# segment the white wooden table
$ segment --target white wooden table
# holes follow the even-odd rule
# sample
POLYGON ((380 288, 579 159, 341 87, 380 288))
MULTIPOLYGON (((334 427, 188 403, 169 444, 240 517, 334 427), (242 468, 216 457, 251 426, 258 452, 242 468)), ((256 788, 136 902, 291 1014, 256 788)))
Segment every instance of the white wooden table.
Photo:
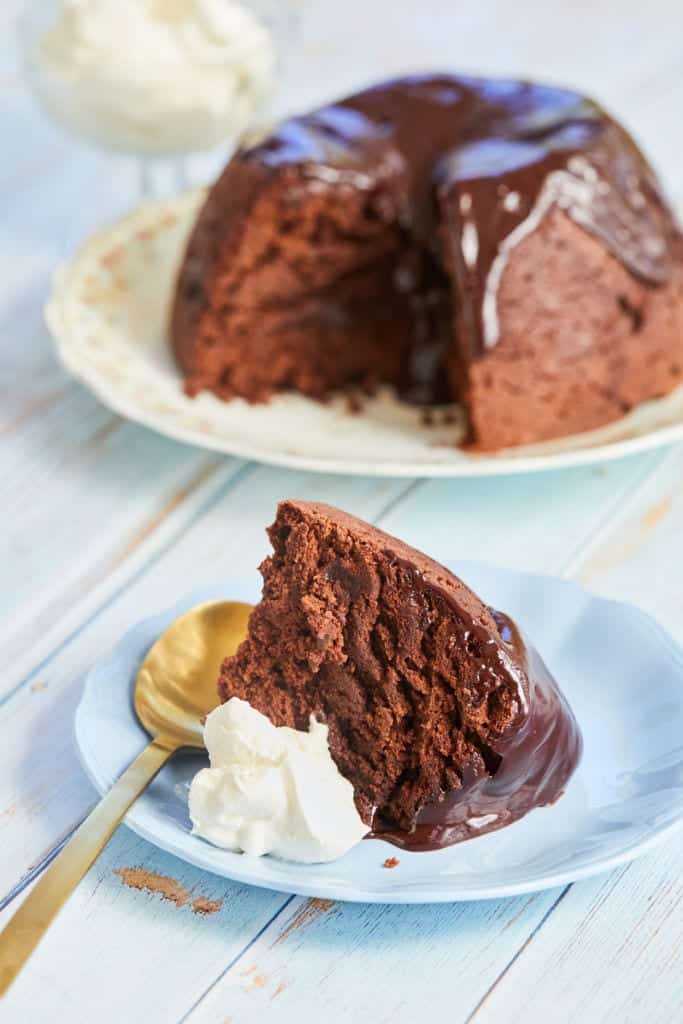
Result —
MULTIPOLYGON (((253 568, 267 548, 263 530, 281 496, 314 498, 338 504, 431 551, 578 578, 600 592, 645 607, 683 642, 683 447, 673 448, 603 466, 520 478, 430 482, 307 475, 262 467, 177 445, 113 416, 57 367, 41 315, 51 270, 88 232, 135 201, 135 173, 67 140, 41 118, 22 87, 9 31, 15 0, 5 0, 0 13, 0 364, 0 886, 1 926, 96 799, 75 757, 71 724, 85 669, 131 625, 193 587, 253 568)), ((518 899, 448 906, 394 907, 333 904, 244 887, 200 872, 158 851, 122 827, 67 905, 0 1010, 2 1021, 132 1022, 214 1024, 304 1020, 413 1022, 434 1013, 449 1021, 675 1022, 683 1020, 683 835, 644 859, 594 880, 518 899), (133 865, 174 878, 198 895, 223 901, 221 911, 205 916, 124 885, 115 870, 133 865)), ((683 201, 683 11, 679 0, 573 0, 562 3, 349 0, 343 5, 328 0, 310 6, 300 56, 279 101, 282 108, 309 104, 388 73, 431 67, 523 73, 577 85, 597 95, 625 120, 650 152, 673 196, 683 201)))

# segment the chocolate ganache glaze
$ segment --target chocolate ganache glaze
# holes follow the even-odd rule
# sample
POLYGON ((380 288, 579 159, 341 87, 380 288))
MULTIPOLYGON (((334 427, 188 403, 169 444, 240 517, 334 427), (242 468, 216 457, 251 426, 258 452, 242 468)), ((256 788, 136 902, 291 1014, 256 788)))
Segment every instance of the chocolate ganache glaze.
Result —
POLYGON ((595 235, 633 274, 653 285, 665 284, 671 274, 673 241, 677 232, 655 176, 632 138, 596 103, 571 91, 523 82, 443 75, 402 79, 379 86, 309 115, 287 121, 263 144, 248 151, 248 159, 268 165, 302 164, 309 181, 343 180, 359 189, 377 189, 377 204, 387 217, 396 216, 407 232, 422 244, 436 249, 439 263, 446 263, 456 273, 459 300, 466 306, 467 340, 473 356, 497 342, 496 292, 508 255, 523 236, 531 232, 554 203, 580 226, 595 235), (445 213, 449 232, 435 230, 439 212, 445 213))
POLYGON ((592 430, 622 416, 639 403, 668 394, 683 381, 683 239, 652 170, 627 132, 594 102, 568 90, 522 82, 434 74, 390 81, 284 123, 259 143, 238 150, 210 192, 193 229, 178 278, 170 335, 190 396, 207 388, 223 399, 265 400, 289 390, 323 401, 340 392, 356 396, 389 384, 408 401, 429 404, 458 401, 466 412, 467 444, 480 450, 495 450, 592 430))
MULTIPOLYGON (((509 659, 490 639, 482 644, 481 672, 494 677, 502 671, 509 673, 517 680, 520 696, 520 721, 513 724, 487 748, 484 765, 467 765, 462 772, 461 786, 439 794, 420 808, 408 830, 397 829, 382 821, 379 815, 373 817, 370 836, 384 839, 405 849, 419 851, 433 850, 499 829, 517 820, 534 808, 554 803, 561 795, 581 756, 582 742, 577 724, 565 699, 536 649, 524 640, 516 624, 507 615, 490 608, 499 629, 504 651, 509 651, 509 659)), ((472 633, 467 630, 463 638, 466 643, 472 633)))
POLYGON ((263 564, 264 596, 251 615, 247 639, 222 667, 218 690, 223 701, 238 695, 279 724, 306 730, 311 714, 328 725, 329 750, 341 773, 353 784, 357 809, 373 835, 406 848, 427 851, 497 829, 560 797, 582 751, 579 729, 565 700, 535 649, 527 646, 510 618, 488 608, 466 585, 444 567, 379 530, 339 510, 315 503, 284 501, 269 532, 275 552, 263 564))

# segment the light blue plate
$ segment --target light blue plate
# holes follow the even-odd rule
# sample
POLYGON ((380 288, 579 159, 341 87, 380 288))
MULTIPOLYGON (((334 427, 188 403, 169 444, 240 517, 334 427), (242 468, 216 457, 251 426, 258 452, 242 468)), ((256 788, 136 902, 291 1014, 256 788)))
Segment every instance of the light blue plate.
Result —
MULTIPOLYGON (((585 754, 563 797, 553 807, 538 809, 508 828, 432 853, 408 853, 376 839, 362 842, 342 859, 326 865, 304 865, 222 851, 191 835, 187 807, 188 782, 206 760, 200 754, 175 756, 129 813, 125 824, 152 843, 201 868, 239 881, 292 893, 352 901, 418 903, 504 897, 557 886, 610 869, 652 849, 683 822, 683 653, 655 622, 633 607, 595 597, 573 583, 553 578, 523 574, 472 563, 452 567, 489 603, 511 614, 533 639, 574 709, 583 733, 585 754), (401 860, 397 869, 385 870, 382 861, 394 854, 401 860)), ((148 740, 135 717, 130 699, 136 671, 147 649, 172 620, 196 603, 217 598, 257 601, 261 582, 256 576, 251 580, 227 580, 224 585, 192 594, 170 610, 137 626, 90 672, 76 718, 76 741, 87 773, 99 791, 105 792, 148 740)))

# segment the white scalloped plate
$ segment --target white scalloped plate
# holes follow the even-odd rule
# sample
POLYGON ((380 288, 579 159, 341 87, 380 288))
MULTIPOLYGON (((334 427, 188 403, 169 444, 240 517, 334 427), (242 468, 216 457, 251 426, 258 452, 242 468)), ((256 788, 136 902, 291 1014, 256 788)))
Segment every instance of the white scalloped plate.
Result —
POLYGON ((90 238, 75 259, 58 270, 46 314, 62 363, 115 412, 176 439, 207 448, 263 462, 314 471, 393 476, 472 476, 537 471, 616 458, 683 439, 683 387, 664 399, 644 404, 616 423, 588 433, 489 455, 469 455, 453 446, 463 424, 462 412, 457 405, 435 415, 435 425, 426 425, 419 410, 398 401, 389 388, 366 404, 361 413, 351 413, 344 399, 323 405, 296 394, 280 395, 267 405, 252 406, 239 399, 226 403, 207 393, 191 400, 183 392, 181 377, 169 350, 167 335, 168 309, 179 259, 203 193, 196 192, 139 208, 117 224, 90 238))
MULTIPOLYGON (((558 886, 611 869, 652 849, 683 824, 683 653, 652 619, 630 606, 597 598, 571 582, 462 562, 454 568, 490 603, 509 612, 534 640, 572 706, 583 731, 585 753, 563 796, 552 807, 538 809, 506 828, 433 853, 403 852, 380 840, 364 840, 339 861, 320 865, 305 865, 221 851, 191 834, 186 802, 189 781, 206 759, 201 755, 175 756, 129 813, 125 823, 144 838, 200 868, 239 881, 288 892, 351 901, 420 903, 503 897, 558 886), (401 863, 392 871, 382 867, 386 856, 397 855, 401 863)), ((99 791, 104 793, 144 746, 147 738, 132 712, 131 692, 138 666, 154 640, 179 614, 200 601, 226 597, 253 602, 258 597, 259 581, 229 580, 222 586, 190 595, 171 610, 137 626, 90 672, 76 718, 76 740, 85 769, 99 791)))

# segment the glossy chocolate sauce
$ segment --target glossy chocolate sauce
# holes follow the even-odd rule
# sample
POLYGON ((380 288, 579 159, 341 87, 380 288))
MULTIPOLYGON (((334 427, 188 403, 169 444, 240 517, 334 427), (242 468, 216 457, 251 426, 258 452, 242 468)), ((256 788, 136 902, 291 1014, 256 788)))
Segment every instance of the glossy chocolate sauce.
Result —
POLYGON ((428 400, 437 380, 440 355, 452 338, 452 283, 466 337, 458 340, 472 360, 498 342, 497 289, 510 251, 535 228, 552 206, 561 208, 575 223, 598 239, 630 272, 653 287, 668 282, 675 225, 653 173, 630 136, 596 104, 570 91, 521 82, 440 75, 402 79, 373 88, 315 113, 285 122, 265 143, 243 153, 245 159, 274 167, 292 163, 301 167, 308 189, 335 182, 372 192, 378 216, 400 223, 405 232, 405 255, 396 272, 396 290, 415 292, 416 368, 408 385, 428 400), (432 252, 440 271, 435 272, 424 251, 432 252))
POLYGON ((513 621, 503 613, 490 609, 499 628, 504 648, 510 654, 508 663, 497 646, 489 641, 482 649, 487 657, 482 662, 482 672, 491 676, 512 670, 520 685, 520 716, 497 739, 490 741, 486 767, 465 766, 460 786, 423 805, 409 831, 399 830, 374 819, 369 838, 381 838, 405 849, 417 851, 434 850, 496 830, 517 820, 535 808, 554 803, 562 794, 581 756, 582 742, 578 726, 569 706, 537 651, 525 642, 513 621))
MULTIPOLYGON (((461 663, 460 730, 471 745, 471 756, 462 763, 459 785, 419 804, 409 830, 384 821, 376 811, 371 814, 370 838, 383 838, 403 848, 418 851, 433 850, 490 832, 516 821, 534 808, 554 803, 561 796, 581 757, 582 743, 579 727, 565 698, 537 651, 524 639, 516 624, 505 614, 489 607, 493 622, 483 620, 453 588, 451 575, 427 556, 411 552, 412 557, 406 560, 402 544, 391 537, 386 556, 402 570, 404 593, 400 622, 402 654, 417 657, 422 637, 447 615, 448 637, 433 654, 433 667, 438 672, 449 659, 448 647, 461 663), (478 707, 497 691, 505 695, 499 716, 493 711, 485 741, 476 723, 478 707)), ((352 572, 343 571, 344 585, 356 599, 365 592, 366 582, 352 572)), ((403 811, 413 800, 410 781, 403 783, 399 802, 403 811)), ((328 719, 323 681, 318 712, 328 719)), ((354 658, 362 665, 361 652, 352 647, 354 658)), ((370 538, 383 537, 381 531, 371 530, 370 538)), ((355 526, 357 534, 363 538, 363 527, 355 526)), ((335 562, 330 571, 343 572, 335 562)), ((424 753, 417 772, 424 767, 424 753)))

